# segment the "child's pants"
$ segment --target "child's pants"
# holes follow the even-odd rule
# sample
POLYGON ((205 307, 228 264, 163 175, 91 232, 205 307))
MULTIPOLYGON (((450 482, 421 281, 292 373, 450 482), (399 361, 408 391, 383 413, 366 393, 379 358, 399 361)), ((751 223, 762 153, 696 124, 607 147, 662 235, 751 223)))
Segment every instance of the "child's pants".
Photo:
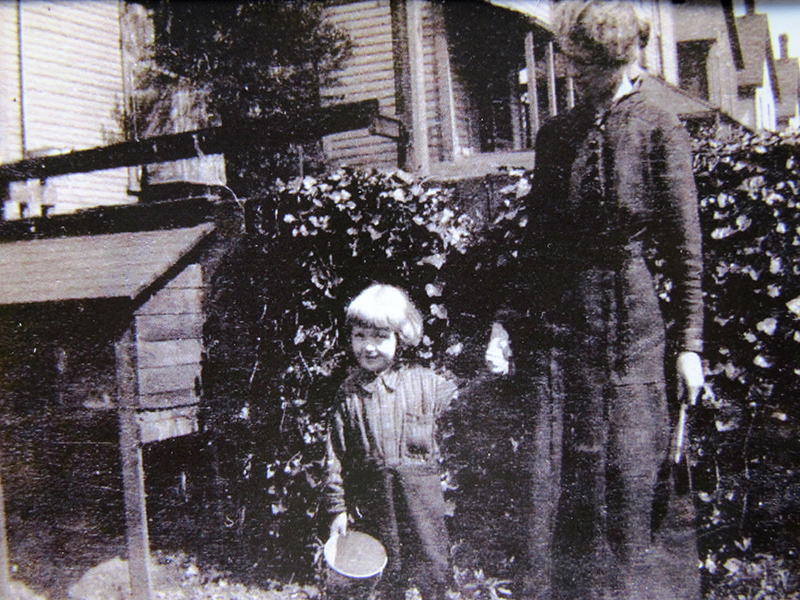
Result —
POLYGON ((403 599, 406 587, 417 585, 425 600, 442 598, 451 580, 450 555, 450 543, 445 521, 445 506, 439 472, 427 465, 402 465, 397 467, 382 469, 372 485, 360 487, 373 487, 368 501, 359 503, 363 508, 364 521, 355 523, 354 528, 377 535, 387 550, 388 562, 380 586, 385 596, 403 599))

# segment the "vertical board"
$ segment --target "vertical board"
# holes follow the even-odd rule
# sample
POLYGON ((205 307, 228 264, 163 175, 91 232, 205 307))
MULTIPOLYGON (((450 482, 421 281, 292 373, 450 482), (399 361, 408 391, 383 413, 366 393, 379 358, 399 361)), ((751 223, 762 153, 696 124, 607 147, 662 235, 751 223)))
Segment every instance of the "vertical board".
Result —
POLYGON ((150 600, 151 592, 150 555, 144 474, 140 432, 136 417, 137 375, 135 325, 131 324, 115 344, 120 436, 120 451, 123 475, 123 492, 125 507, 126 531, 128 551, 128 566, 130 581, 130 593, 132 600, 150 600))
POLYGON ((433 5, 428 2, 420 3, 422 16, 422 36, 425 108, 427 120, 429 157, 433 160, 439 160, 445 152, 445 146, 443 130, 443 120, 447 118, 442 112, 440 93, 439 76, 437 66, 436 36, 445 34, 444 16, 440 10, 434 10, 433 5))

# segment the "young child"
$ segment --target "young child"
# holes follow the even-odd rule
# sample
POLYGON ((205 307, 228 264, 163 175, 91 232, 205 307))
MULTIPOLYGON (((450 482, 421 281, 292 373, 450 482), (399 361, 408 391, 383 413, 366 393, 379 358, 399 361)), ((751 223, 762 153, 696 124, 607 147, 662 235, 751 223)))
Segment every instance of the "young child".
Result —
POLYGON ((330 534, 346 535, 349 520, 354 528, 377 537, 387 550, 388 562, 380 584, 381 591, 388 596, 402 599, 406 588, 414 584, 426 599, 443 598, 450 580, 449 546, 436 435, 436 421, 456 395, 456 385, 430 369, 404 362, 397 356, 402 349, 419 345, 423 334, 423 317, 404 291, 394 286, 375 284, 362 291, 347 307, 346 315, 352 351, 358 365, 341 386, 328 437, 328 491, 329 511, 334 516, 330 534))

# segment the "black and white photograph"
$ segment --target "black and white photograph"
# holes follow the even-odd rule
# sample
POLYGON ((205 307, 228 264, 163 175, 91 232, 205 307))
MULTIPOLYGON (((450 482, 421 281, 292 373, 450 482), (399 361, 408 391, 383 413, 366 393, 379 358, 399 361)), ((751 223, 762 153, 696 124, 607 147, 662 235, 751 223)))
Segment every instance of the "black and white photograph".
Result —
POLYGON ((800 600, 800 4, 792 0, 4 0, 0 13, 0 600, 800 600))

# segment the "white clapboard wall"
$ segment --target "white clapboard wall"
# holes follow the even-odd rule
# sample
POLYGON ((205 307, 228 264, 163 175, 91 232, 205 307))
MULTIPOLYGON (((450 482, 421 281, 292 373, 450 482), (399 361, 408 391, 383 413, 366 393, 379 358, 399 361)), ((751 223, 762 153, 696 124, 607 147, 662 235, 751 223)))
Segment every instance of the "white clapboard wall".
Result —
MULTIPOLYGON (((120 28, 120 3, 110 0, 38 1, 0 2, 0 160, 5 163, 33 157, 100 146, 121 140, 119 117, 124 102, 120 28)), ((30 216, 40 215, 40 204, 53 205, 52 212, 70 212, 83 207, 133 202, 135 198, 127 195, 128 169, 70 175, 49 179, 43 189, 38 189, 38 182, 14 184, 12 191, 12 201, 6 208, 7 218, 18 218, 19 202, 27 203, 30 216)))
MULTIPOLYGON (((330 22, 348 33, 353 43, 352 56, 338 75, 338 83, 322 92, 330 103, 362 101, 372 99, 378 99, 380 114, 392 117, 396 115, 395 89, 395 78, 392 36, 392 16, 390 0, 370 0, 364 1, 336 3, 326 8, 325 16, 330 22)), ((397 143, 393 140, 371 135, 366 128, 327 136, 323 140, 326 158, 331 164, 336 165, 391 167, 397 165, 397 143)))

